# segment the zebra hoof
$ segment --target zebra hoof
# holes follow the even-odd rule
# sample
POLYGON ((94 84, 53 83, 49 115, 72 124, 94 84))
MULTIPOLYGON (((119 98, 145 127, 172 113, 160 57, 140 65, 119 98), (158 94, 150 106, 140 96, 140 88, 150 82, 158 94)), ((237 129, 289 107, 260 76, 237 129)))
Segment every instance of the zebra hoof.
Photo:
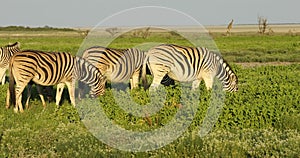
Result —
POLYGON ((18 108, 14 108, 14 112, 17 113, 18 113, 18 108))
POLYGON ((149 89, 150 92, 156 92, 157 90, 160 86, 160 84, 152 84, 149 89))

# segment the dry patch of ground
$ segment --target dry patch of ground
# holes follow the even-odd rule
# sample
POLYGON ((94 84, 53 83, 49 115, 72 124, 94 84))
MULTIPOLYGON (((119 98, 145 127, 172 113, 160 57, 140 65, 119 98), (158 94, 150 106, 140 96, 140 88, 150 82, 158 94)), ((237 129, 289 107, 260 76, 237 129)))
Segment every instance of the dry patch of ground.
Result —
POLYGON ((247 62, 243 63, 236 63, 237 65, 241 65, 243 67, 247 68, 251 67, 266 66, 283 66, 295 64, 300 64, 299 62, 247 62))
MULTIPOLYGON (((269 24, 268 27, 275 33, 283 33, 296 34, 300 33, 300 25, 298 24, 285 24, 279 25, 269 24)), ((258 25, 233 25, 233 27, 231 30, 232 33, 239 33, 252 32, 256 32, 257 34, 258 30, 259 32, 258 25)), ((226 33, 227 29, 227 26, 223 25, 224 26, 220 25, 221 26, 205 26, 205 27, 209 32, 216 33, 226 33)))

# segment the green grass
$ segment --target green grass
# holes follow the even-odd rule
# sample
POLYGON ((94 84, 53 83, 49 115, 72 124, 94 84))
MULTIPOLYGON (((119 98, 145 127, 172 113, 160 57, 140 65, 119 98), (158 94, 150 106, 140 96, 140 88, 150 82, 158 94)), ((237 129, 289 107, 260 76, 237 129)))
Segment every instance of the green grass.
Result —
MULTIPOLYGON (((216 44, 219 50, 227 61, 232 62, 300 62, 300 36, 295 36, 280 34, 262 36, 258 34, 234 34, 231 36, 224 36, 216 34, 212 34, 212 37, 216 44)), ((0 47, 19 40, 22 49, 35 49, 47 51, 60 51, 69 52, 76 55, 78 50, 85 38, 81 32, 76 30, 72 31, 53 30, 45 31, 0 31, 0 47)), ((165 32, 163 33, 152 33, 146 38, 135 36, 129 33, 120 36, 114 40, 112 42, 109 46, 115 48, 125 48, 139 46, 140 44, 153 42, 162 43, 173 43, 175 44, 191 46, 190 42, 183 38, 172 32, 165 32)), ((106 38, 107 35, 102 37, 106 38)))
POLYGON ((218 36, 214 38, 214 39, 217 44, 219 49, 228 61, 239 62, 272 62, 277 61, 284 62, 282 61, 295 62, 300 62, 299 54, 300 56, 300 36, 278 35, 269 36, 255 35, 248 35, 250 36, 242 35, 236 35, 234 36, 225 37, 223 36, 218 36))
POLYGON ((15 41, 19 41, 21 44, 21 49, 24 50, 30 49, 33 50, 40 50, 54 52, 52 51, 69 52, 75 55, 83 39, 84 38, 78 37, 62 37, 50 36, 48 37, 21 37, 15 38, 17 37, 4 38, 0 38, 0 42, 2 46, 7 45, 10 41, 10 43, 14 43, 15 41))
MULTIPOLYGON (((195 94, 199 94, 199 98, 194 98, 182 104, 179 100, 185 98, 180 87, 167 87, 167 99, 163 103, 164 107, 152 116, 135 116, 123 110, 118 104, 128 107, 132 106, 126 98, 131 98, 142 106, 149 102, 149 93, 141 89, 130 92, 129 90, 119 91, 108 89, 104 96, 98 97, 96 107, 89 104, 92 100, 87 99, 83 101, 84 106, 79 104, 76 109, 69 103, 67 91, 65 90, 61 107, 57 110, 54 101, 47 104, 47 108, 43 109, 39 98, 35 90, 30 103, 30 109, 25 109, 24 114, 15 114, 12 108, 5 110, 5 100, 8 84, 0 87, 0 105, 3 105, 0 109, 0 157, 300 157, 300 126, 299 122, 300 116, 300 79, 300 65, 296 63, 292 65, 282 66, 241 67, 233 62, 252 61, 277 61, 277 58, 282 58, 282 61, 298 61, 299 57, 299 37, 282 35, 266 36, 242 35, 237 34, 229 37, 221 36, 213 36, 220 50, 236 73, 239 79, 239 91, 235 93, 226 93, 225 104, 217 122, 211 132, 206 137, 199 137, 198 133, 210 102, 211 92, 207 91, 203 83, 195 94), (177 139, 171 143, 154 151, 142 152, 128 152, 119 150, 109 146, 95 138, 86 128, 82 121, 84 114, 92 114, 102 108, 105 114, 119 126, 131 131, 149 131, 165 127, 172 119, 181 106, 187 106, 200 100, 194 117, 186 131, 177 139)), ((20 31, 21 36, 12 36, 10 31, 0 32, 0 46, 17 41, 21 42, 22 49, 36 49, 48 51, 64 51, 76 54, 84 37, 76 32, 50 30, 52 31, 39 31, 43 36, 28 32, 20 31), (10 36, 4 38, 3 34, 10 34, 10 36), (57 35, 58 32, 65 36, 57 35)), ((190 44, 183 39, 177 37, 172 39, 170 35, 166 34, 162 35, 153 34, 147 39, 139 37, 123 36, 115 40, 111 46, 124 48, 139 44, 146 40, 149 42, 155 40, 172 42, 186 45, 190 44)), ((193 117, 188 112, 186 118, 193 117)), ((94 118, 99 118, 95 114, 94 118)))
MULTIPOLYGON (((0 109, 1 127, 0 150, 3 156, 15 157, 30 156, 76 157, 95 156, 106 156, 111 155, 128 157, 132 156, 141 157, 149 156, 160 157, 188 156, 207 157, 231 156, 236 157, 259 157, 263 156, 270 157, 299 157, 300 143, 300 125, 297 121, 300 117, 299 113, 300 109, 299 89, 294 86, 300 85, 299 80, 300 65, 280 66, 265 66, 254 68, 244 68, 232 65, 239 76, 240 86, 238 93, 227 93, 224 107, 215 127, 206 137, 200 138, 197 134, 201 125, 210 101, 211 94, 206 90, 203 83, 198 91, 201 95, 197 113, 187 130, 184 134, 172 143, 162 148, 153 151, 138 153, 121 151, 108 146, 97 139, 88 131, 80 120, 80 116, 85 112, 82 108, 86 110, 95 111, 100 108, 99 104, 104 110, 106 115, 116 124, 128 130, 139 131, 149 131, 164 127, 179 109, 180 87, 167 87, 168 95, 163 108, 153 116, 137 117, 127 113, 119 107, 118 103, 122 102, 126 106, 132 106, 125 99, 126 93, 116 93, 108 89, 105 95, 98 99, 99 105, 93 106, 85 102, 84 107, 79 105, 78 111, 70 105, 66 96, 60 109, 55 109, 55 105, 52 101, 44 110, 37 95, 30 103, 31 107, 22 114, 15 114, 12 109, 4 109, 5 95, 1 96, 0 102, 4 107, 0 109), (118 100, 117 104, 114 94, 118 100)), ((130 93, 134 100, 142 104, 148 102, 148 94, 141 90, 136 90, 130 93)), ((7 85, 1 87, 0 92, 5 94, 7 85)), ((188 102, 181 106, 187 106, 188 102)), ((191 103, 196 102, 191 99, 191 103)))

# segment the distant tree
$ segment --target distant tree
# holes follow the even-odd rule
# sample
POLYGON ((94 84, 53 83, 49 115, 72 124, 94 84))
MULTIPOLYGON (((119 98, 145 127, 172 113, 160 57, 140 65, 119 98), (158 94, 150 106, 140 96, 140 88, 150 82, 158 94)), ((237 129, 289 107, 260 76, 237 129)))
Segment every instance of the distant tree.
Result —
POLYGON ((51 27, 47 25, 45 25, 44 28, 47 29, 51 29, 51 27))
POLYGON ((261 34, 265 34, 268 26, 267 19, 260 16, 258 18, 258 23, 259 33, 261 34))
POLYGON ((112 28, 108 28, 104 31, 108 32, 111 36, 113 36, 119 32, 118 28, 114 27, 112 28))

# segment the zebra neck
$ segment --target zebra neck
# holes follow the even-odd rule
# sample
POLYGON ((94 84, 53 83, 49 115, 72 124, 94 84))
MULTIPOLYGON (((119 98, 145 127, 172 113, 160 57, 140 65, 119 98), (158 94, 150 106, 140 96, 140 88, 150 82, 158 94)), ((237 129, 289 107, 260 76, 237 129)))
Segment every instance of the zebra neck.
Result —
POLYGON ((223 62, 219 62, 218 70, 216 76, 221 82, 224 86, 224 84, 228 84, 228 83, 230 79, 230 75, 232 72, 231 68, 229 66, 226 62, 222 61, 223 62))
POLYGON ((20 43, 18 42, 13 43, 15 44, 9 45, 8 45, 5 47, 8 52, 10 55, 11 56, 16 53, 19 52, 20 52, 20 43))
POLYGON ((77 57, 76 58, 76 63, 75 74, 75 78, 80 81, 89 85, 95 84, 94 83, 97 79, 101 77, 101 75, 98 69, 94 66, 88 62, 81 58, 77 57))
POLYGON ((9 50, 11 56, 12 56, 16 53, 21 51, 20 50, 17 46, 17 48, 12 47, 14 48, 10 48, 10 52, 9 50))

